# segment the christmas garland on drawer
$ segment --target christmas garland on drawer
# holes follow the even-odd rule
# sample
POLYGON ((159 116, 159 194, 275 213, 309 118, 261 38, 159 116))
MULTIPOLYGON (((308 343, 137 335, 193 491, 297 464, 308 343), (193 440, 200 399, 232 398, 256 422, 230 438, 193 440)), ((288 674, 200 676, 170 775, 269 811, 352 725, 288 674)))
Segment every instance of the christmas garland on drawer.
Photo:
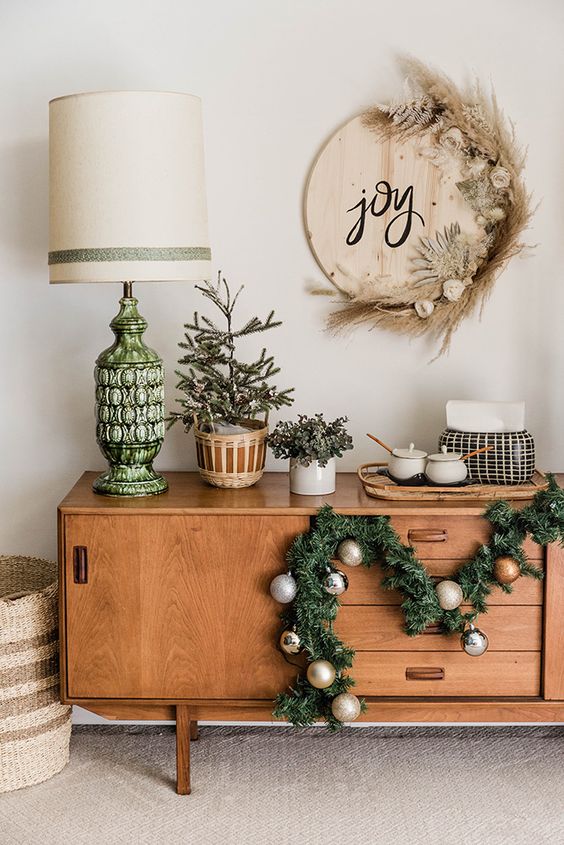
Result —
POLYGON ((339 596, 348 588, 347 576, 335 566, 335 559, 346 566, 364 565, 369 568, 379 563, 384 570, 383 587, 401 591, 406 635, 417 636, 430 624, 439 623, 443 634, 460 632, 463 650, 476 657, 487 649, 487 637, 473 625, 476 615, 487 612, 487 599, 494 586, 511 593, 513 582, 521 575, 542 579, 543 572, 529 563, 523 550, 523 543, 527 535, 540 545, 556 542, 564 544, 564 490, 559 488, 553 476, 549 476, 548 489, 538 492, 530 505, 518 511, 502 500, 492 504, 483 513, 493 527, 489 544, 480 546, 474 558, 461 566, 453 576, 436 584, 416 557, 413 548, 402 543, 388 516, 348 516, 336 514, 329 505, 320 510, 311 531, 297 536, 288 553, 288 572, 278 575, 269 586, 273 598, 286 606, 281 616, 284 627, 279 643, 285 658, 302 653, 307 657, 307 671, 297 677, 294 688, 276 697, 274 717, 286 719, 296 726, 308 726, 321 717, 332 731, 340 728, 345 721, 352 721, 365 710, 365 703, 349 692, 355 683, 350 671, 355 653, 338 638, 333 627, 339 607, 339 596), (459 607, 464 603, 473 606, 469 612, 463 614, 459 607))

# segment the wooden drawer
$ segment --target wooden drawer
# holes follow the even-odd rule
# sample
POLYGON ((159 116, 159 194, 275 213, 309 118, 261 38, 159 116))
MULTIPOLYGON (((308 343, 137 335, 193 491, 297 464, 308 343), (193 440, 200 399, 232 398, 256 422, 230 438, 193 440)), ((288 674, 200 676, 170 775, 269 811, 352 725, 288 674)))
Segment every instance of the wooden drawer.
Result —
MULTIPOLYGON (((440 633, 424 633, 415 637, 407 637, 404 630, 404 615, 398 606, 347 606, 340 609, 335 626, 336 633, 343 641, 357 651, 392 651, 415 652, 439 650, 461 652, 460 634, 445 635, 440 633)), ((492 606, 488 613, 480 616, 477 624, 489 637, 489 651, 540 651, 542 639, 542 608, 538 606, 511 607, 507 606, 492 606)), ((463 607, 466 612, 470 607, 463 607)))
MULTIPOLYGON (((402 543, 413 546, 418 557, 428 559, 446 558, 463 560, 470 559, 475 555, 479 546, 489 542, 491 531, 490 523, 481 516, 437 516, 421 514, 421 516, 393 516, 392 524, 400 536, 402 543)), ((524 545, 524 549, 529 558, 537 560, 543 558, 543 547, 537 545, 527 538, 524 545)))
MULTIPOLYGON (((378 564, 369 569, 362 566, 354 568, 341 566, 349 580, 349 588, 340 598, 342 605, 398 605, 404 600, 398 591, 385 589, 380 585, 385 572, 378 564)), ((513 586, 513 591, 509 594, 494 587, 487 601, 490 606, 499 605, 541 605, 543 601, 544 582, 528 577, 521 577, 513 586)), ((437 559, 422 561, 430 575, 442 578, 450 577, 462 565, 460 560, 437 559)), ((537 566, 544 569, 543 561, 536 561, 537 566)))
POLYGON ((489 651, 479 657, 470 657, 463 652, 436 651, 432 652, 357 652, 352 671, 356 684, 354 691, 357 695, 378 696, 402 696, 415 697, 438 696, 455 697, 538 696, 540 692, 540 653, 531 651, 515 652, 501 652, 489 651), (417 680, 408 678, 418 676, 425 678, 426 674, 428 679, 417 680))

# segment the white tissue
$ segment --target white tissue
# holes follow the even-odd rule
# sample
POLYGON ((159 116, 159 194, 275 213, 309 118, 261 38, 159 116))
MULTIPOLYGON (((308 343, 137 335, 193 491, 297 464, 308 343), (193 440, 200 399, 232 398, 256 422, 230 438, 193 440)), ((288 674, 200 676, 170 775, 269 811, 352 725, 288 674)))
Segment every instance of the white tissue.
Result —
POLYGON ((487 402, 468 400, 449 400, 446 405, 447 427, 452 430, 463 432, 482 432, 486 433, 503 432, 515 432, 525 430, 525 401, 501 402, 487 402))

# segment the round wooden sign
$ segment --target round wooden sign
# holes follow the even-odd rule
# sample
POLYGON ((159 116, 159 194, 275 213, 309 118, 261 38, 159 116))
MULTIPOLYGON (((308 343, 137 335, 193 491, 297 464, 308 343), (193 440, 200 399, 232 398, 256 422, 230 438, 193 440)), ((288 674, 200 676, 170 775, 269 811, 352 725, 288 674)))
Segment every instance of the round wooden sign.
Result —
POLYGON ((421 238, 432 238, 457 222, 466 233, 480 235, 474 214, 455 184, 463 178, 456 158, 437 160, 437 149, 425 135, 402 142, 392 139, 382 140, 365 125, 360 115, 347 123, 332 136, 315 161, 306 187, 305 216, 308 240, 318 263, 331 282, 347 293, 357 295, 368 285, 385 297, 387 291, 417 281, 417 246, 421 238))

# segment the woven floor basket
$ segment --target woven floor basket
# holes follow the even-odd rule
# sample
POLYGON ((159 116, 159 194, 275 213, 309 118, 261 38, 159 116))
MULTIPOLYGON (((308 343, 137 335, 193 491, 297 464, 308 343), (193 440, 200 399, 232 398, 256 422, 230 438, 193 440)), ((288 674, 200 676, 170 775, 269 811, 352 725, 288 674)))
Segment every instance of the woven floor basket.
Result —
POLYGON ((241 488, 251 486, 263 476, 266 453, 266 438, 268 431, 267 421, 251 420, 243 420, 240 424, 250 429, 247 433, 223 435, 201 430, 196 420, 194 426, 194 431, 196 443, 197 459, 201 477, 213 486, 224 488, 241 488))
POLYGON ((61 770, 68 761, 71 726, 71 708, 59 703, 57 571, 55 562, 20 556, 0 556, 0 793, 42 782, 61 770))

